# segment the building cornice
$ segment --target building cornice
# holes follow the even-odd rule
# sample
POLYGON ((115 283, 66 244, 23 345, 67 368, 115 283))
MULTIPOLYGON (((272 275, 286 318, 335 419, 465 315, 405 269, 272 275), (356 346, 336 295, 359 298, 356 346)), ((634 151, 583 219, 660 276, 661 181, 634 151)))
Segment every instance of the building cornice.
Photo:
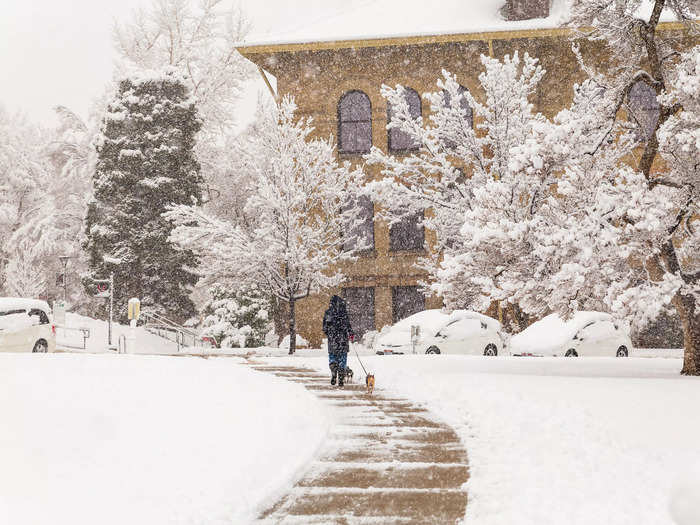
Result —
MULTIPOLYGON (((558 28, 548 28, 470 33, 463 33, 411 36, 376 38, 298 43, 262 44, 242 45, 238 47, 238 51, 243 55, 249 58, 253 55, 263 54, 292 53, 307 51, 317 51, 362 48, 398 46, 406 46, 475 41, 508 40, 527 38, 551 38, 572 36, 577 30, 572 28, 562 27, 558 28)), ((681 22, 665 22, 658 24, 657 31, 683 30, 687 26, 681 22)), ((586 27, 579 31, 586 32, 586 27)))

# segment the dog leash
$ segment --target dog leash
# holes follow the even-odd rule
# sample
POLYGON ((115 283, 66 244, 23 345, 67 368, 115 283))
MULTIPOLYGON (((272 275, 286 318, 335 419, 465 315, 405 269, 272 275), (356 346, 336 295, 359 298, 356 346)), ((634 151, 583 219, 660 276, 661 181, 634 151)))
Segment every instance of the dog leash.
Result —
POLYGON ((367 372, 361 360, 357 351, 356 346, 353 341, 353 349, 355 352, 357 358, 365 374, 366 376, 367 374, 367 372))

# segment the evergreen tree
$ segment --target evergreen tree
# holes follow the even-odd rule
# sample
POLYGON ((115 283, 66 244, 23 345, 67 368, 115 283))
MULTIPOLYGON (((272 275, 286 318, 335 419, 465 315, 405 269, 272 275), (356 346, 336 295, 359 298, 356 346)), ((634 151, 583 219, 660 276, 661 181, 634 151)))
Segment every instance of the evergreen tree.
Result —
POLYGON ((87 210, 85 248, 89 256, 89 272, 83 282, 90 288, 94 279, 106 278, 114 271, 115 317, 124 318, 129 297, 139 297, 144 305, 182 321, 194 314, 194 305, 189 296, 190 289, 196 282, 197 257, 192 251, 180 249, 169 241, 172 225, 162 215, 170 204, 200 204, 202 179, 194 156, 195 136, 201 126, 193 99, 181 76, 175 70, 169 69, 162 72, 141 74, 121 81, 114 101, 108 106, 96 144, 98 158, 94 178, 94 197, 87 210))

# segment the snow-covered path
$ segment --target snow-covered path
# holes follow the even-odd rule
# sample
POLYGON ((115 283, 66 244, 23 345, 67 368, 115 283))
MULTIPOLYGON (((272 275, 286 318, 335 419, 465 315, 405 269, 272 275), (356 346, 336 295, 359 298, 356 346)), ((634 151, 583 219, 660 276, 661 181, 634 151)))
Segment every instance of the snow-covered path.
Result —
POLYGON ((253 365, 257 369, 302 384, 333 408, 337 422, 317 458, 291 491, 261 515, 262 523, 300 524, 407 523, 454 523, 464 517, 467 500, 465 485, 468 478, 467 456, 460 440, 451 428, 435 419, 423 406, 381 391, 366 395, 364 385, 352 384, 338 390, 328 384, 328 375, 302 368, 269 365, 253 365))
MULTIPOLYGON (((594 522, 610 525, 700 525, 700 512, 696 504, 700 497, 700 418, 694 416, 700 393, 700 380, 679 376, 682 360, 653 358, 485 358, 477 356, 367 356, 362 357, 366 367, 377 375, 377 384, 389 395, 407 398, 425 407, 453 427, 468 451, 470 468, 469 495, 465 524, 484 525, 587 525, 594 522)), ((304 356, 264 358, 270 364, 313 368, 327 375, 327 357, 320 352, 316 357, 304 356)), ((353 368, 357 367, 354 355, 350 360, 353 368)))

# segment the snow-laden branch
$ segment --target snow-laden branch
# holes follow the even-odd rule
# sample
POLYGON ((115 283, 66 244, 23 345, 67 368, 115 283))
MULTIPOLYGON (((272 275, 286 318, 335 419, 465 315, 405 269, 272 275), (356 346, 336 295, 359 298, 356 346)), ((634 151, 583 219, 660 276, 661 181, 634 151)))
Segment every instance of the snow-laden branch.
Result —
POLYGON ((229 280, 242 284, 255 284, 285 302, 298 300, 318 291, 339 285, 343 278, 337 267, 338 263, 352 258, 352 252, 343 250, 344 234, 356 225, 358 215, 354 196, 362 183, 362 174, 344 165, 338 165, 331 139, 310 139, 313 130, 310 120, 294 120, 295 104, 291 98, 285 98, 278 109, 265 108, 255 128, 237 144, 238 164, 236 168, 249 185, 238 189, 245 194, 244 214, 234 220, 217 218, 197 207, 178 206, 171 209, 166 216, 177 225, 171 238, 176 242, 201 254, 207 262, 208 273, 226 275, 229 280))

